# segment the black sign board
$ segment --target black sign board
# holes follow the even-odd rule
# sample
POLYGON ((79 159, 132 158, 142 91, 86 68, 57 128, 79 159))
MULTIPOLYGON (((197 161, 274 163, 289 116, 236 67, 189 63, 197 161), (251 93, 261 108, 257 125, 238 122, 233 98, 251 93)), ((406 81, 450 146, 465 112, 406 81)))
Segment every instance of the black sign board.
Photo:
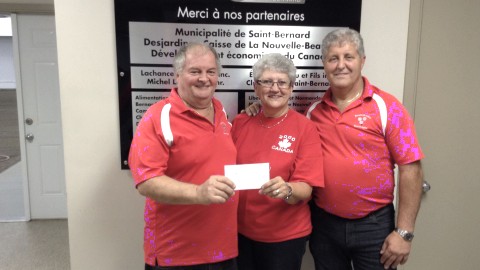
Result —
POLYGON ((127 159, 131 140, 137 125, 146 109, 155 102, 167 97, 176 83, 171 64, 178 48, 191 41, 208 43, 216 49, 219 54, 223 66, 215 96, 222 101, 230 121, 242 109, 258 99, 254 96, 251 67, 263 54, 275 52, 283 54, 294 62, 297 68, 297 77, 290 105, 294 109, 303 112, 313 100, 320 98, 329 86, 324 74, 321 59, 321 41, 327 33, 337 28, 346 27, 360 30, 361 8, 361 0, 158 0, 115 0, 116 46, 117 52, 121 153, 121 169, 128 169, 127 159))

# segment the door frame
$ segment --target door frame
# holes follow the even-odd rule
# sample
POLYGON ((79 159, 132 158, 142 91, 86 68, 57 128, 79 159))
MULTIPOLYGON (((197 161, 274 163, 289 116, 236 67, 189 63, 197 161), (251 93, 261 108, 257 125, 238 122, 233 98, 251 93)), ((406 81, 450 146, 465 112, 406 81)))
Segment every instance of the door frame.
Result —
MULTIPOLYGON (((15 70, 15 74, 17 82, 17 94, 19 129, 21 161, 21 173, 24 198, 24 216, 27 221, 33 218, 68 218, 68 212, 66 202, 65 180, 63 160, 63 137, 60 132, 59 138, 55 137, 59 140, 62 153, 61 162, 62 167, 60 172, 58 168, 53 168, 53 173, 62 173, 53 178, 45 178, 44 180, 49 179, 63 181, 53 184, 62 184, 60 193, 56 194, 62 196, 43 196, 43 191, 38 190, 43 188, 39 178, 39 174, 44 177, 43 173, 36 171, 42 168, 39 154, 33 150, 26 139, 26 133, 30 133, 29 128, 24 122, 25 117, 35 104, 26 103, 31 98, 30 88, 24 88, 31 84, 23 79, 29 79, 29 74, 25 73, 30 68, 30 64, 24 61, 25 56, 31 53, 27 48, 26 52, 20 51, 28 44, 32 41, 23 34, 24 22, 34 23, 36 25, 35 20, 31 21, 32 16, 42 16, 39 22, 44 20, 44 16, 50 22, 54 18, 54 14, 12 14, 12 38, 15 70), (39 198, 37 192, 42 193, 39 198)), ((61 117, 55 122, 61 133, 61 117)), ((34 52, 35 58, 41 54, 34 52)), ((61 109, 58 107, 58 113, 61 114, 61 109)), ((53 51, 48 50, 48 56, 53 51)), ((59 90, 57 85, 54 90, 59 90)), ((57 70, 59 65, 55 63, 57 70)), ((38 104, 38 101, 32 100, 38 104)), ((55 54, 55 62, 57 62, 56 58, 55 54)), ((58 69, 56 72, 58 77, 58 69)))
POLYGON ((31 221, 30 202, 28 170, 28 167, 26 155, 26 144, 25 140, 24 111, 23 94, 22 81, 20 61, 19 40, 18 29, 17 14, 11 12, 12 30, 13 54, 15 68, 16 90, 17 104, 18 116, 18 120, 20 143, 20 162, 22 178, 22 182, 24 202, 24 213, 25 221, 31 221))
MULTIPOLYGON (((409 19, 408 26, 406 59, 404 81, 403 98, 402 102, 414 121, 415 121, 415 114, 417 90, 418 76, 419 58, 421 39, 422 28, 423 10, 424 0, 410 0, 409 19)), ((406 265, 400 265, 396 268, 400 270, 404 270, 408 268, 408 261, 406 265)), ((396 198, 398 204, 398 197, 397 199, 396 198)))
POLYGON ((419 57, 422 30, 423 8, 424 0, 410 0, 409 23, 408 29, 406 61, 405 70, 403 103, 415 121, 415 111, 417 90, 419 57))

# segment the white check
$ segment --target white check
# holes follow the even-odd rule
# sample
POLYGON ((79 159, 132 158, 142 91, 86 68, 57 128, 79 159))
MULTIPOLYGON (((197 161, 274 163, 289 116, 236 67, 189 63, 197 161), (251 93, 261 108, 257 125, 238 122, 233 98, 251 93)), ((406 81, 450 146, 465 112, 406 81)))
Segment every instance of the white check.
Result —
POLYGON ((270 180, 270 175, 269 173, 270 167, 269 163, 257 163, 255 164, 226 165, 225 166, 225 176, 234 182, 236 186, 236 190, 259 189, 265 183, 270 180))

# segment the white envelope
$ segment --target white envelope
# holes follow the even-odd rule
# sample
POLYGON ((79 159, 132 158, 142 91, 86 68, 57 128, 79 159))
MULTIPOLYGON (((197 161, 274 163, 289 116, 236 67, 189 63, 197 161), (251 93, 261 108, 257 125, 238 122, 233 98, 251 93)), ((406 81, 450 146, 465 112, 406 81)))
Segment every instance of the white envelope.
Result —
POLYGON ((270 176, 269 171, 270 171, 270 167, 269 163, 258 163, 254 164, 225 165, 225 176, 234 182, 236 186, 236 190, 259 189, 265 183, 270 180, 270 176))

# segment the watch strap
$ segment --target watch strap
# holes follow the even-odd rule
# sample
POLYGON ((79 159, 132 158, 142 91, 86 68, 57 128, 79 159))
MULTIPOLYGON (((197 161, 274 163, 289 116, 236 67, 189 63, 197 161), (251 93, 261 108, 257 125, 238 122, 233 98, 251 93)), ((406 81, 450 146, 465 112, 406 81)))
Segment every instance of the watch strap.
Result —
POLYGON ((287 183, 285 182, 286 187, 288 188, 288 192, 285 198, 283 199, 286 201, 288 201, 291 196, 292 196, 293 190, 291 186, 287 183))

